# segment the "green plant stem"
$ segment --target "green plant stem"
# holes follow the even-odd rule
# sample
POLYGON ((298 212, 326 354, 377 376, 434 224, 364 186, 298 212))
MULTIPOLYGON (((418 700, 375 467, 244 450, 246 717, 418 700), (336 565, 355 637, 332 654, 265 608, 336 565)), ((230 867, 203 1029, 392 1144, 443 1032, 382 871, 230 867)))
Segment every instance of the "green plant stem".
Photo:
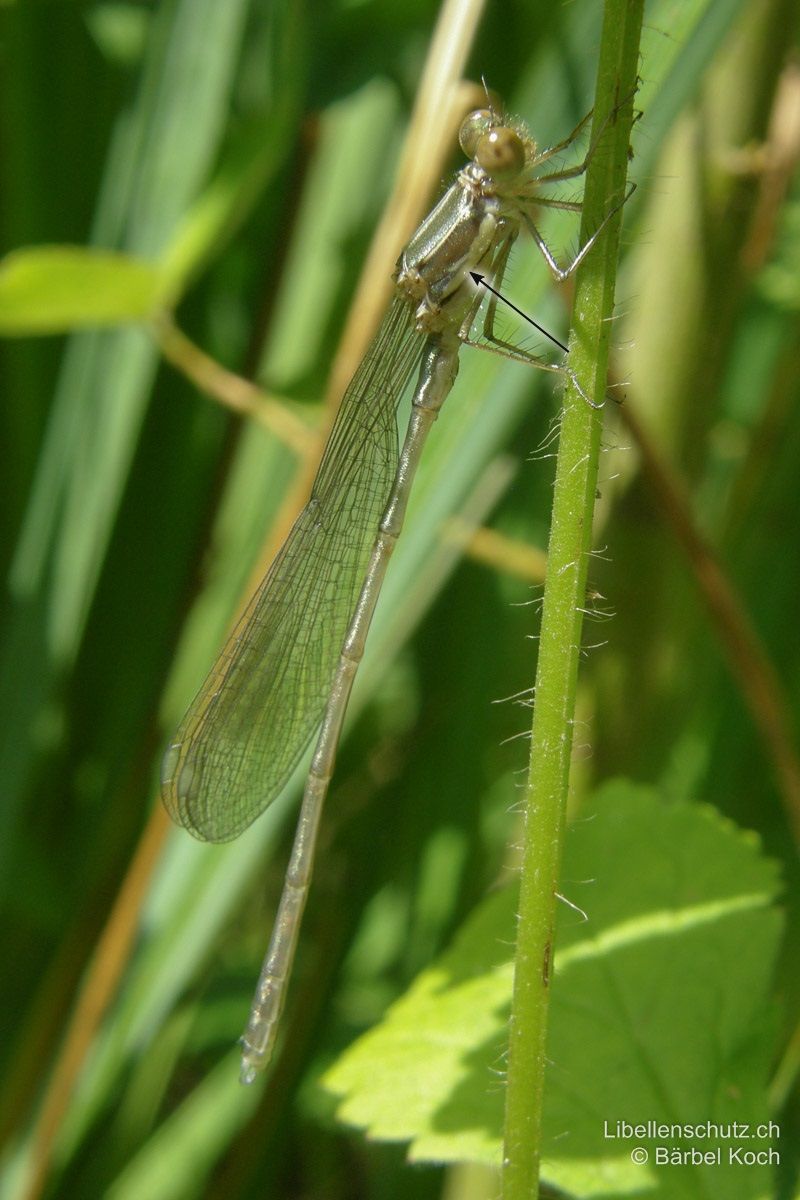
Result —
MULTIPOLYGON (((538 1193, 547 1021, 556 902, 565 819, 575 700, 605 394, 610 317, 612 313, 621 212, 613 216, 577 273, 568 361, 571 373, 565 389, 537 670, 530 773, 527 791, 506 1097, 504 1161, 504 1200, 534 1200, 538 1193)), ((581 233, 583 243, 624 193, 642 17, 643 0, 606 0, 593 122, 594 131, 606 121, 602 140, 587 169, 581 233)))

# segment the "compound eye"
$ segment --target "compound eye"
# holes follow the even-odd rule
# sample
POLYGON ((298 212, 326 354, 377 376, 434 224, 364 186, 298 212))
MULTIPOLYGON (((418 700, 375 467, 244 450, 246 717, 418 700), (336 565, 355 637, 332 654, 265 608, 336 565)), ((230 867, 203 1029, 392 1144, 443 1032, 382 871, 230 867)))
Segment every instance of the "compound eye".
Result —
POLYGON ((480 167, 497 180, 509 180, 521 174, 525 166, 525 149, 522 140, 515 131, 507 127, 499 127, 484 134, 478 139, 474 154, 475 159, 480 167))
POLYGON ((480 109, 472 112, 466 116, 461 125, 459 133, 459 141, 461 148, 466 156, 471 159, 475 156, 476 151, 479 140, 491 130, 493 123, 493 114, 487 109, 480 109))

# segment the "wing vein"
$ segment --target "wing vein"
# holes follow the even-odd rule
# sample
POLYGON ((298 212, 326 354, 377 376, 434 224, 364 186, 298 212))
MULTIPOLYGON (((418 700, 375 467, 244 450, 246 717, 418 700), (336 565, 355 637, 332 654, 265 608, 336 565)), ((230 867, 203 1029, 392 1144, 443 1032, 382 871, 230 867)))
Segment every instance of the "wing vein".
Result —
POLYGON ((410 376, 421 357, 422 341, 414 330, 413 311, 397 296, 344 396, 331 432, 307 503, 184 718, 166 757, 162 786, 163 800, 173 818, 202 840, 222 841, 237 837, 281 791, 321 718, 342 644, 358 598, 374 538, 390 492, 398 461, 397 408, 410 376))

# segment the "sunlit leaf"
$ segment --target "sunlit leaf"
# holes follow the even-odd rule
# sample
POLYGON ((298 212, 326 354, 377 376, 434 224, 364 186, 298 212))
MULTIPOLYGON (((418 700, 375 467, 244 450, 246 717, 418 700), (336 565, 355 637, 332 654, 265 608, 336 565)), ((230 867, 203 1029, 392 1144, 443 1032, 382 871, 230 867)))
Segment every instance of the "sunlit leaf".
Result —
MULTIPOLYGON (((745 1138, 631 1135, 616 1123, 758 1122, 768 1120, 764 1088, 770 1050, 767 986, 782 922, 772 903, 779 888, 775 865, 761 856, 756 841, 702 806, 663 805, 650 791, 622 783, 606 786, 568 833, 563 876, 568 905, 562 907, 552 995, 543 1149, 545 1178, 576 1194, 609 1197, 640 1191, 669 1200, 714 1194, 757 1196, 764 1177, 756 1167, 653 1167, 656 1144, 721 1149, 726 1165, 729 1145, 744 1143, 745 1138), (651 1165, 631 1163, 631 1150, 642 1145, 650 1153, 651 1165)), ((503 1069, 512 976, 509 948, 514 940, 515 888, 490 896, 465 925, 451 947, 388 1012, 384 1021, 345 1052, 322 1080, 340 1098, 339 1117, 379 1139, 408 1141, 414 1161, 501 1161, 503 1115, 503 1069)), ((763 1140, 748 1147, 764 1151, 769 1145, 763 1140)))

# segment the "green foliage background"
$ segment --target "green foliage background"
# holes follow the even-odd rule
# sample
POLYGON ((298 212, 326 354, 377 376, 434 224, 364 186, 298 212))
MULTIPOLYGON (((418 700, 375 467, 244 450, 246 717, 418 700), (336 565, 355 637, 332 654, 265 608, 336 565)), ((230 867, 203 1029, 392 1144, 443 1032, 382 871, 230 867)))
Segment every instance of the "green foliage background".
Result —
MULTIPOLYGON (((107 294, 83 275, 71 323, 58 308, 53 267, 0 294, 3 384, 0 552, 6 580, 0 665, 3 1080, 3 1194, 22 1195, 40 1151, 36 1122, 68 1021, 156 797, 159 750, 209 665, 296 469, 296 457, 271 435, 229 416, 162 361, 146 324, 116 326, 121 308, 138 319, 154 293, 198 344, 231 369, 256 378, 313 424, 362 258, 385 201, 436 13, 436 4, 167 0, 163 3, 17 3, 1 9, 2 247, 89 244, 149 261, 107 294), (67 337, 19 336, 73 324, 83 330, 67 337)), ((174 830, 137 905, 135 946, 122 951, 121 979, 53 1136, 46 1195, 470 1198, 494 1193, 470 1168, 405 1168, 402 1147, 364 1142, 335 1123, 333 1101, 316 1083, 341 1050, 374 1024, 513 865, 515 776, 524 766, 528 710, 493 702, 532 685, 539 589, 530 581, 457 555, 442 531, 446 517, 465 514, 533 547, 546 547, 552 466, 544 450, 556 409, 552 380, 469 350, 425 460, 410 521, 383 597, 332 792, 280 1058, 264 1089, 240 1090, 234 1054, 280 887, 295 800, 291 789, 245 837, 227 847, 201 847, 174 830)), ((614 376, 629 379, 628 401, 685 487, 696 524, 715 549, 775 669, 795 737, 798 694, 800 194, 791 167, 766 217, 764 180, 753 172, 797 32, 793 4, 656 0, 648 7, 631 175, 639 186, 625 213, 614 376)), ((772 991, 783 1161, 772 1195, 793 1195, 796 1159, 798 871, 787 794, 695 578, 620 417, 610 413, 592 581, 614 617, 589 626, 581 696, 574 783, 576 813, 594 784, 617 775, 652 785, 665 803, 703 800, 759 836, 784 869, 787 931, 772 991)), ((545 142, 562 136, 589 108, 601 11, 595 0, 562 6, 490 2, 469 62, 545 142)), ((531 250, 518 249, 508 291, 555 332, 566 326, 565 298, 553 295, 531 250)), ((575 229, 556 221, 547 230, 565 252, 575 229)))

